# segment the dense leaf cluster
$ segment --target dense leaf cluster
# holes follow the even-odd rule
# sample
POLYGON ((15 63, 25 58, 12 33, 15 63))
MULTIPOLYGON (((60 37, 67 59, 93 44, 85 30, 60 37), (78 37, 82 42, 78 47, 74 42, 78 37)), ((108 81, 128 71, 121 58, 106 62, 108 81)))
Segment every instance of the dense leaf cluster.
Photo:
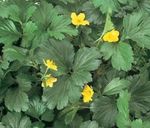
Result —
POLYGON ((0 89, 0 128, 150 128, 150 60, 150 0, 0 0, 0 89), (45 72, 46 68, 42 61, 48 59, 52 59, 58 67, 58 72, 48 71, 48 73, 52 73, 58 79, 52 88, 45 88, 41 87, 42 80, 42 76, 45 72), (85 13, 86 18, 91 24, 86 26, 74 26, 71 22, 71 12, 81 13, 85 13), (87 84, 93 87, 94 93, 93 101, 88 103, 84 103, 81 94, 83 87, 87 84), (104 42, 102 38, 104 34, 113 29, 119 30, 119 41, 115 43, 104 42))

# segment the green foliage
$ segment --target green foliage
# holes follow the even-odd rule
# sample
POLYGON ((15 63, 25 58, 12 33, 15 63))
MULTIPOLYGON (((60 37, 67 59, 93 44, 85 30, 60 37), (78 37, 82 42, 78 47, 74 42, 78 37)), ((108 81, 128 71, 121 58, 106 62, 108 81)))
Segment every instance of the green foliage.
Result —
POLYGON ((121 90, 124 89, 128 88, 128 87, 130 83, 129 81, 117 78, 114 78, 105 88, 103 93, 106 95, 111 95, 115 94, 120 93, 121 90))
MULTIPOLYGON (((126 91, 122 91, 119 96, 119 99, 117 101, 117 105, 119 113, 118 112, 117 119, 117 126, 120 128, 126 128, 130 126, 129 113, 129 106, 130 94, 126 91)), ((134 126, 134 121, 133 124, 134 126)))
POLYGON ((93 2, 96 7, 100 7, 100 10, 104 13, 108 13, 106 12, 112 13, 113 11, 117 11, 118 10, 119 4, 117 0, 93 0, 93 2))
POLYGON ((112 125, 113 127, 116 120, 117 111, 116 102, 114 99, 107 97, 99 97, 101 98, 97 98, 91 105, 91 111, 93 111, 94 115, 93 114, 93 119, 97 120, 99 124, 107 128, 111 127, 112 125))
POLYGON ((31 127, 31 123, 30 119, 26 116, 23 116, 19 113, 11 112, 13 113, 6 113, 8 114, 4 116, 2 120, 2 123, 8 128, 27 128, 31 127))
POLYGON ((0 0, 0 128, 150 128, 150 50, 150 17, 150 0, 0 0), (57 71, 51 69, 53 64, 49 64, 50 68, 48 69, 43 60, 50 60, 54 62, 57 67, 57 71), (86 90, 85 85, 89 85, 94 93, 90 98, 90 91, 86 90), (110 36, 106 37, 114 41, 105 41, 104 37, 106 33, 110 36), (50 74, 58 80, 51 79, 45 78, 50 74), (73 12, 81 16, 77 17, 70 17, 73 12), (52 85, 52 87, 42 87, 42 82, 49 86, 52 85), (83 98, 89 98, 90 102, 84 102, 83 98), (89 25, 83 25, 85 20, 89 21, 89 25), (116 34, 112 30, 118 31, 119 35, 117 38, 116 34), (81 25, 75 25, 74 22, 77 22, 81 25), (85 13, 85 17, 81 13, 85 13))
POLYGON ((142 47, 143 49, 144 47, 149 49, 150 47, 149 43, 149 39, 150 33, 149 34, 150 27, 148 23, 150 22, 150 18, 146 15, 148 14, 143 14, 145 13, 140 11, 135 13, 134 13, 126 16, 123 21, 124 31, 123 35, 123 39, 130 39, 136 42, 138 46, 142 47))
POLYGON ((129 44, 122 42, 117 43, 119 44, 112 44, 106 43, 101 46, 100 51, 101 51, 103 55, 105 60, 109 60, 107 59, 111 58, 111 62, 113 67, 119 70, 122 70, 127 71, 131 69, 133 61, 133 52, 131 46, 129 44), (107 48, 107 52, 106 50, 107 48))
POLYGON ((81 128, 99 128, 97 122, 95 121, 85 121, 87 122, 83 122, 80 127, 81 128))

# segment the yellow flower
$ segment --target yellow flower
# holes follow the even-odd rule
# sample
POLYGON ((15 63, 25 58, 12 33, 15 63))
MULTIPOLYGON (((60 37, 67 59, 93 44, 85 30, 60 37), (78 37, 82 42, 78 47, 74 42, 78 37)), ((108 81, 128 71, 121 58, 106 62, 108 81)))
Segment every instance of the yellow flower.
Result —
POLYGON ((94 94, 94 92, 92 88, 93 87, 88 86, 90 85, 85 85, 85 86, 81 94, 83 95, 83 102, 85 102, 85 103, 93 100, 92 99, 92 98, 94 94))
POLYGON ((119 31, 113 29, 112 31, 108 32, 105 34, 104 33, 103 40, 103 41, 110 42, 110 43, 113 42, 117 42, 119 39, 119 31))
POLYGON ((53 85, 56 81, 57 83, 57 78, 56 78, 52 76, 51 75, 51 74, 47 75, 46 75, 42 83, 42 87, 53 87, 53 85))
POLYGON ((73 13, 71 13, 72 24, 76 26, 83 25, 89 25, 89 21, 87 20, 85 20, 85 14, 84 13, 80 13, 78 16, 74 11, 73 13))
POLYGON ((53 60, 46 59, 48 60, 45 61, 44 59, 43 61, 45 65, 46 67, 47 65, 47 68, 57 71, 57 66, 53 60))

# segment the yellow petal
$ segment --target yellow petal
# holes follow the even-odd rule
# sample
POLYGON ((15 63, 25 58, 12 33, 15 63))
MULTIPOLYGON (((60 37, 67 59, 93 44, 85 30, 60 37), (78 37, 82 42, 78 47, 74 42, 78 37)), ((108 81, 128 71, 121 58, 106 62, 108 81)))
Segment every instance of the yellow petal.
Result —
POLYGON ((88 20, 84 20, 82 23, 82 25, 89 25, 89 21, 88 20))
POLYGON ((72 19, 72 24, 78 26, 80 25, 80 22, 76 19, 72 19))
POLYGON ((74 11, 72 14, 71 12, 71 17, 72 19, 76 19, 77 17, 76 13, 74 11))
POLYGON ((92 88, 90 86, 86 85, 85 86, 81 94, 83 95, 83 102, 86 102, 84 103, 91 101, 92 101, 92 99, 94 92, 92 88))
POLYGON ((78 18, 81 22, 82 21, 85 19, 85 14, 84 13, 80 13, 78 16, 78 18))
POLYGON ((115 30, 110 31, 114 34, 114 35, 119 36, 119 31, 115 30))

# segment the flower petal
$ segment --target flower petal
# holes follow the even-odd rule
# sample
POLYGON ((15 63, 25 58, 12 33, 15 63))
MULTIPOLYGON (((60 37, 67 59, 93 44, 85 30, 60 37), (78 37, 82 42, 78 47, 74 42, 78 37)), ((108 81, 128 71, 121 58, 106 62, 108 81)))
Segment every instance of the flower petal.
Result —
POLYGON ((74 12, 71 13, 71 18, 74 19, 78 18, 77 17, 76 13, 74 12))
POLYGON ((84 20, 82 23, 82 25, 89 25, 89 21, 88 20, 84 20))
POLYGON ((78 16, 78 18, 81 22, 82 21, 85 19, 85 14, 84 13, 80 13, 78 16))

